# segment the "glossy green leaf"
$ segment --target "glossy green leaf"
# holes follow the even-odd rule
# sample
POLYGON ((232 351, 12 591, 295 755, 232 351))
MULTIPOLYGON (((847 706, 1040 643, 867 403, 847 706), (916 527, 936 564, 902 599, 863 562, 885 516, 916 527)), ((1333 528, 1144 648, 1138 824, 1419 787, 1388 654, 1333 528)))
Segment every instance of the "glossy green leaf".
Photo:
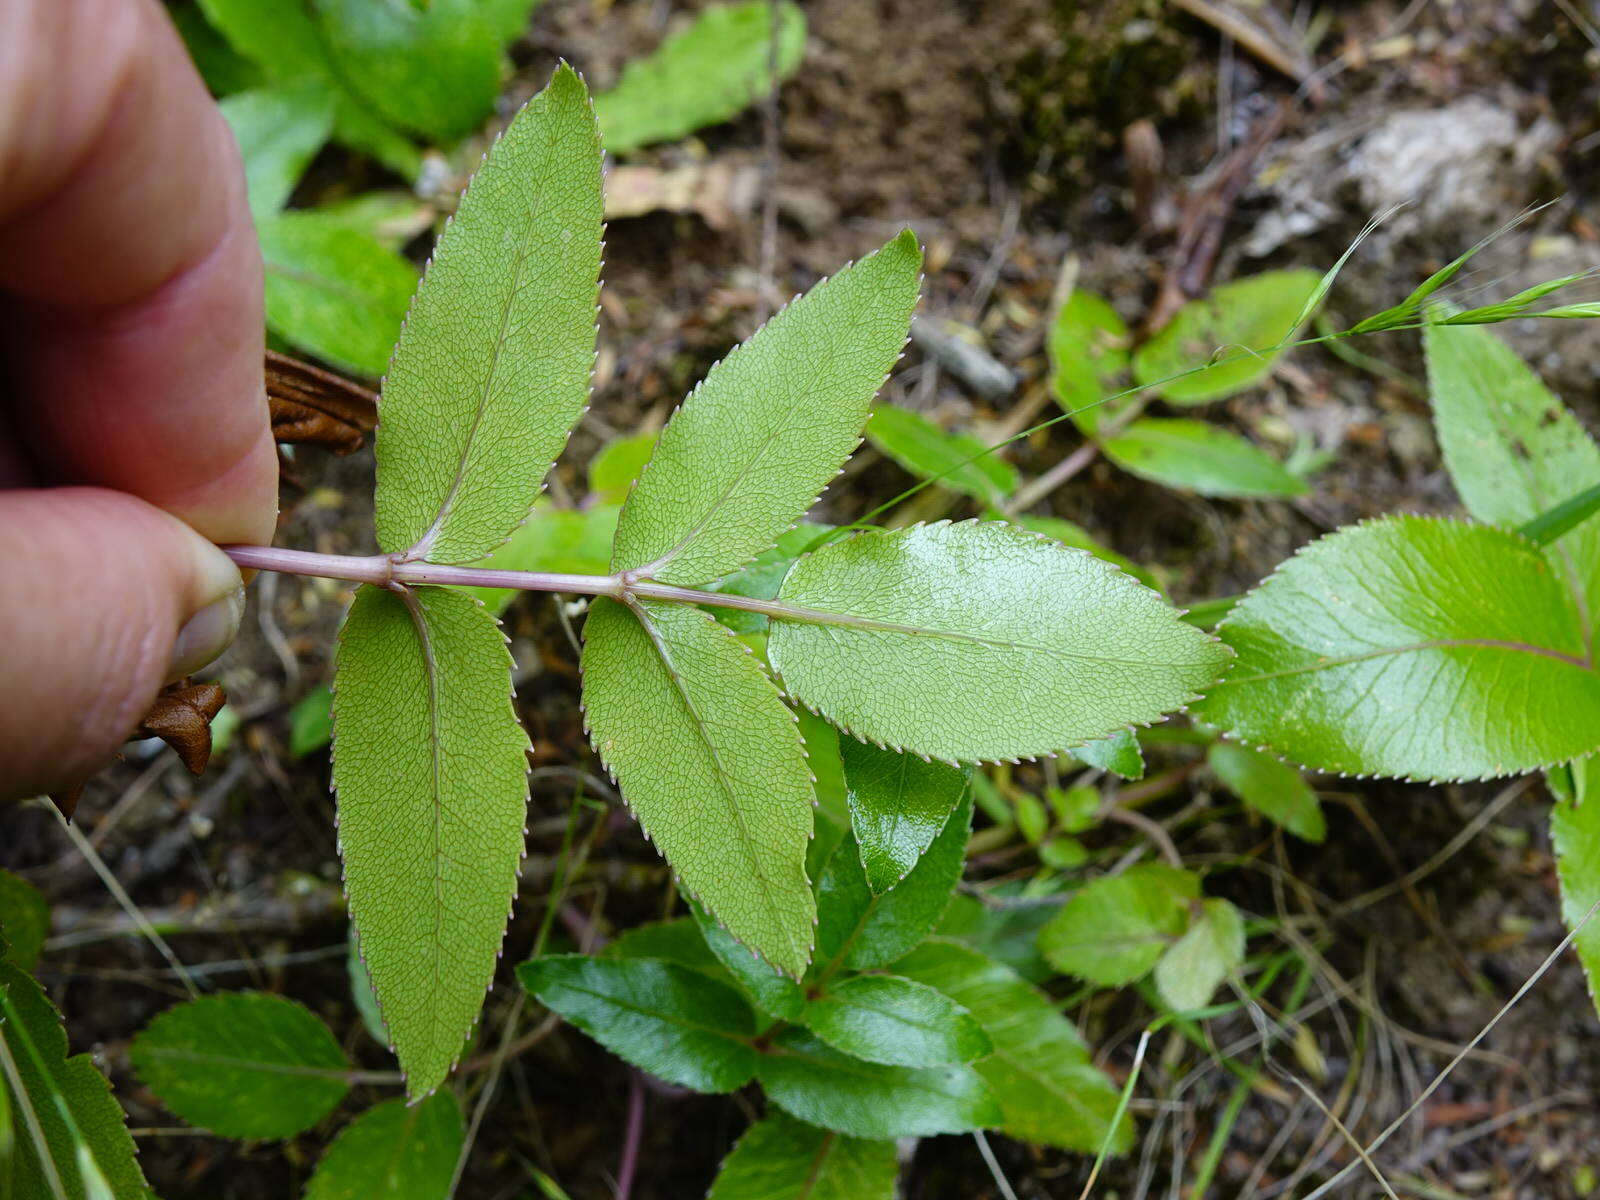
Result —
POLYGON ((410 263, 375 240, 312 212, 291 211, 257 222, 265 268, 265 298, 267 326, 286 341, 342 369, 371 378, 383 374, 418 277, 410 263))
POLYGON ((500 31, 494 28, 479 0, 431 0, 430 4, 376 3, 371 0, 312 0, 328 54, 340 79, 373 110, 392 123, 446 143, 471 133, 492 113, 500 83, 500 31))
POLYGON ((373 586, 361 588, 341 632, 335 675, 333 783, 338 796, 339 840, 350 912, 359 945, 412 1098, 429 1093, 446 1077, 476 1021, 499 951, 523 851, 528 740, 511 703, 510 658, 503 633, 490 615, 472 598, 446 588, 415 587, 406 598, 373 586))
POLYGON ((705 613, 685 606, 644 602, 633 610, 603 598, 593 604, 585 626, 582 661, 586 720, 593 743, 646 831, 666 857, 684 885, 736 937, 782 971, 797 977, 809 961, 816 912, 804 864, 811 827, 812 784, 793 717, 748 649, 705 613))
POLYGON ((1067 546, 1087 551, 1099 558, 1112 563, 1131 576, 1154 590, 1163 590, 1154 574, 1125 556, 1106 546, 1092 536, 1080 524, 1060 518, 1022 514, 1011 518, 1012 523, 1030 531, 1058 541, 1067 546))
POLYGON ((1305 481, 1288 471, 1282 464, 1241 436, 1201 421, 1183 419, 1141 418, 1103 443, 1102 449, 1110 460, 1131 473, 1163 485, 1212 497, 1261 498, 1299 496, 1309 491, 1305 481))
POLYGON ((927 1067, 965 1063, 988 1054, 992 1048, 988 1037, 974 1019, 956 1002, 928 985, 892 975, 858 975, 833 984, 806 1005, 800 1022, 834 1048, 869 1062, 915 1067, 927 1067))
MULTIPOLYGON (((834 526, 803 521, 778 537, 774 545, 757 556, 740 570, 708 587, 709 591, 761 599, 774 599, 790 567, 823 535, 833 530, 834 526)), ((718 620, 739 634, 765 633, 771 624, 765 615, 739 609, 708 606, 718 620)))
POLYGON ((871 401, 904 346, 920 283, 921 251, 909 229, 876 252, 810 289, 717 364, 672 416, 622 512, 612 564, 615 570, 637 570, 666 583, 698 585, 726 575, 771 546, 811 505, 858 443, 871 401))
POLYGON ((1098 403, 1106 396, 1117 392, 1120 378, 1129 367, 1129 332, 1123 319, 1107 301, 1091 293, 1075 289, 1056 317, 1048 341, 1052 391, 1059 405, 1088 433, 1097 429, 1113 406, 1098 403))
POLYGON ((1270 755, 1228 742, 1216 742, 1208 750, 1208 763, 1220 781, 1249 807, 1296 836, 1310 842, 1321 843, 1326 835, 1325 820, 1316 794, 1298 770, 1270 755))
POLYGON ((9 871, 0 870, 0 960, 12 963, 25 972, 31 972, 38 963, 50 925, 49 907, 43 895, 31 883, 9 871))
POLYGON ((1571 795, 1558 797, 1551 813, 1551 835, 1560 879, 1563 917, 1569 929, 1579 929, 1575 947, 1588 981, 1590 995, 1600 1012, 1600 911, 1591 916, 1589 911, 1600 903, 1600 756, 1592 756, 1570 765, 1571 795))
POLYGON ((167 1108, 192 1125, 235 1138, 287 1138, 311 1127, 332 1111, 349 1089, 348 1061, 326 1025, 302 1005, 285 997, 259 992, 228 992, 199 998, 165 1010, 131 1041, 129 1056, 138 1075, 167 1108))
POLYGON ((39 985, 11 962, 0 962, 0 1115, 5 1118, 10 1149, 0 1160, 0 1194, 25 1200, 65 1197, 69 1200, 146 1200, 150 1193, 136 1159, 136 1151, 121 1108, 88 1053, 67 1057, 68 1043, 61 1018, 39 985))
POLYGON ((328 745, 332 737, 332 715, 333 697, 331 687, 319 685, 306 694, 290 711, 289 751, 291 758, 300 759, 328 745))
POLYGON ((492 551, 526 517, 546 474, 587 401, 593 357, 601 230, 600 148, 588 94, 575 72, 563 65, 545 89, 521 110, 486 156, 439 240, 400 337, 383 389, 377 438, 376 522, 380 547, 440 563, 469 563, 492 551))
POLYGON ((1450 521, 1410 516, 1389 518, 1338 531, 1306 546, 1237 606, 1218 631, 1240 657, 1197 710, 1202 717, 1246 744, 1266 748, 1309 769, 1354 774, 1376 773, 1417 779, 1484 778, 1526 771, 1586 754, 1600 742, 1600 680, 1590 663, 1575 602, 1540 550, 1516 534, 1450 521))
POLYGON ((1158 992, 1166 1004, 1177 1012, 1191 1011, 1206 1006, 1216 991, 1244 961, 1246 938, 1242 917, 1232 904, 1223 899, 1209 899, 1204 901, 1185 934, 1166 951, 1154 968, 1154 979, 1158 992))
MULTIPOLYGON (((1453 481, 1468 511, 1482 522, 1518 527, 1589 486, 1600 481, 1600 447, 1563 405, 1507 345, 1486 328, 1430 327, 1424 335, 1431 400, 1440 444, 1453 481)), ((1600 612, 1600 525, 1591 519, 1550 545, 1547 554, 1580 600, 1582 613, 1600 612)))
POLYGON ((707 944, 698 922, 692 918, 678 918, 649 923, 624 930, 600 952, 607 957, 640 958, 654 958, 706 972, 731 985, 734 981, 707 944))
POLYGON ((1121 873, 1096 879, 1078 891, 1040 933, 1040 947, 1048 961, 1057 969, 1102 986, 1119 986, 1135 981, 1153 968, 1166 950, 1181 936, 1187 926, 1189 903, 1199 897, 1199 882, 1191 873, 1160 864, 1138 864, 1121 873))
POLYGON ((613 439, 605 444, 590 462, 588 469, 588 484, 591 492, 602 505, 619 505, 625 500, 653 453, 657 438, 657 433, 647 432, 613 439))
POLYGON ((1073 748, 1071 756, 1086 765, 1104 770, 1128 780, 1142 779, 1145 773, 1145 764, 1141 746, 1137 737, 1131 730, 1124 729, 1073 748))
POLYGON ((1204 298, 1185 305, 1164 329, 1138 349, 1131 360, 1136 381, 1150 386, 1195 367, 1205 367, 1158 386, 1158 392, 1171 404, 1198 404, 1232 395, 1263 378, 1282 351, 1280 347, 1293 338, 1309 297, 1317 290, 1321 277, 1318 272, 1297 269, 1267 272, 1221 285, 1204 298))
POLYGON ((756 1073, 771 1102, 804 1121, 856 1137, 884 1139, 970 1131, 998 1124, 1002 1116, 984 1081, 969 1065, 917 1068, 869 1063, 832 1049, 814 1035, 798 1028, 782 1032, 757 1062, 756 1073))
POLYGON ((378 1196, 390 1200, 444 1200, 450 1193, 455 1166, 464 1141, 461 1109, 453 1093, 445 1088, 413 1106, 398 1098, 378 1104, 347 1125, 323 1154, 307 1186, 304 1200, 368 1200, 378 1196))
MULTIPOLYGON (((1094 1067, 1077 1029, 1057 1010, 1055 1003, 1006 966, 969 947, 942 939, 930 940, 893 965, 896 972, 935 988, 966 1008, 991 1039, 993 1054, 975 1064, 1002 1110, 1001 1130, 1023 1141, 1086 1152, 1098 1151, 1115 1122, 1119 1091, 1103 1072, 1094 1067)), ((1125 1151, 1132 1142, 1133 1124, 1125 1117, 1115 1124, 1112 1151, 1125 1151)))
POLYGON ((721 964, 734 978, 760 1010, 776 1019, 793 1020, 799 1016, 805 1004, 805 997, 798 983, 760 958, 696 905, 695 918, 706 945, 721 964))
POLYGON ((886 403, 875 406, 866 428, 867 438, 877 449, 918 479, 927 480, 996 507, 1018 487, 1017 471, 988 449, 988 444, 970 434, 947 431, 922 414, 886 403))
POLYGON ((781 601, 805 610, 804 619, 774 621, 768 654, 788 693, 860 738, 943 759, 986 760, 1050 754, 1133 723, 1147 723, 1184 704, 1220 674, 1228 652, 1213 639, 1183 622, 1161 598, 1097 558, 1003 523, 941 523, 901 530, 863 533, 824 548, 795 564, 779 592, 781 601))
POLYGON ((970 792, 949 816, 943 829, 907 876, 886 893, 875 895, 870 888, 853 835, 840 843, 818 885, 818 964, 838 962, 851 969, 865 970, 883 966, 911 950, 935 927, 949 903, 951 893, 961 876, 972 811, 970 792))
POLYGON ((870 889, 881 895, 902 881, 946 824, 967 786, 967 773, 944 764, 927 762, 915 756, 880 749, 846 737, 841 745, 851 822, 870 889))
POLYGON ((533 959, 517 968, 523 984, 539 1001, 627 1061, 672 1083, 707 1093, 734 1091, 750 1079, 756 1064, 754 1013, 739 992, 694 970, 668 962, 645 959, 617 959, 564 955, 533 959))
MULTIPOLYGON (((706 126, 728 120, 769 93, 772 83, 773 6, 765 0, 750 0, 744 3, 711 5, 688 28, 665 41, 652 55, 628 63, 615 87, 595 97, 607 150, 620 155, 651 143, 676 140, 706 126)), ((787 79, 799 65, 806 37, 805 18, 796 4, 785 2, 777 5, 777 79, 787 79)))
POLYGON ((335 103, 333 94, 318 81, 241 92, 223 100, 218 106, 233 130, 244 164, 249 205, 258 220, 276 215, 283 207, 313 157, 332 133, 335 103))
MULTIPOLYGON (((537 502, 525 522, 511 533, 508 539, 472 566, 494 569, 598 575, 607 574, 611 546, 620 509, 615 505, 601 505, 580 511, 550 507, 542 500, 537 502)), ((468 587, 461 589, 478 597, 494 614, 500 614, 520 593, 516 588, 468 587)))
POLYGON ((775 1109, 747 1130, 723 1164, 707 1200, 895 1200, 898 1163, 893 1142, 853 1138, 798 1121, 775 1109))

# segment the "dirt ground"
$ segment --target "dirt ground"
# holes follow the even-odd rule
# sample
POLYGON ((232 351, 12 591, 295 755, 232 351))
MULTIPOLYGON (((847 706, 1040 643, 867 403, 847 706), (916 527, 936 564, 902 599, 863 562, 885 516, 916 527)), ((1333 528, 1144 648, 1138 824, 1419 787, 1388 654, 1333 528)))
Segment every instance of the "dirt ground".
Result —
MULTIPOLYGON (((1553 201, 1484 254, 1457 292, 1509 293, 1532 279, 1600 265, 1596 157, 1600 144, 1600 8, 1590 0, 1480 0, 1239 5, 1239 38, 1220 32, 1213 5, 1155 0, 812 0, 806 62, 780 96, 774 164, 760 113, 632 161, 652 167, 774 168, 777 242, 764 265, 761 197, 714 228, 698 215, 657 213, 613 222, 608 233, 598 389, 552 489, 581 498, 584 463, 607 437, 658 423, 701 372, 780 301, 910 223, 929 247, 923 314, 963 325, 1018 381, 1006 395, 982 395, 913 345, 887 394, 989 441, 1057 414, 1046 385, 1043 334, 1064 262, 1140 327, 1173 279, 1199 287, 1273 266, 1328 267, 1376 209, 1411 202, 1353 257, 1327 308, 1343 324, 1398 301, 1418 280, 1528 205, 1553 201), (1160 164, 1141 173, 1124 147, 1134 124, 1159 139, 1160 164), (1213 252, 1185 250, 1176 230, 1191 217, 1214 235, 1213 252)), ((1215 1129, 1238 1106, 1206 1196, 1303 1196, 1354 1156, 1329 1112, 1363 1144, 1378 1134, 1527 981, 1562 937, 1542 783, 1429 788, 1326 778, 1327 845, 1286 844, 1190 779, 1148 805, 1215 890, 1273 924, 1272 938, 1317 964, 1300 1015, 1277 1029, 1276 1065, 1239 1082, 1222 1060, 1254 1065, 1249 1014, 1212 1022, 1209 1046, 1158 1034, 1137 1087, 1140 1147, 1102 1174, 1095 1196, 1190 1197, 1215 1129)), ((282 990, 325 1016, 360 1067, 392 1066, 351 1008, 326 751, 290 757, 288 711, 330 672, 332 637, 348 595, 337 583, 260 578, 244 636, 219 667, 241 726, 204 777, 192 781, 168 752, 138 745, 87 789, 78 823, 179 956, 218 987, 282 990)), ((1040 503, 1160 574, 1180 602, 1243 591, 1297 546, 1339 525, 1388 511, 1455 511, 1427 418, 1415 334, 1362 341, 1377 367, 1301 350, 1264 385, 1205 413, 1284 454, 1298 443, 1332 453, 1309 498, 1293 503, 1216 502, 1173 493, 1096 462, 1040 503)), ((1377 1156, 1399 1195, 1559 1199, 1600 1192, 1600 1026, 1575 959, 1559 960, 1377 1156)), ((130 1112, 149 1180, 167 1198, 296 1196, 335 1123, 286 1144, 245 1145, 179 1131, 127 1068, 128 1037, 184 993, 46 813, 8 814, 0 861, 42 887, 54 906, 54 937, 41 970, 77 1047, 96 1051, 130 1112)), ((509 1061, 460 1194, 473 1200, 536 1195, 529 1169, 544 1171, 577 1200, 611 1196, 634 1073, 580 1034, 562 1027, 509 1061)), ((573 797, 594 765, 578 721, 576 657, 551 602, 528 597, 510 611, 521 701, 537 754, 522 890, 480 1039, 492 1046, 518 994, 508 966, 524 956, 541 919, 573 797)), ((561 909, 558 936, 602 935, 661 915, 673 896, 667 871, 619 804, 580 828, 590 852, 561 909)), ((646 1083, 639 1200, 699 1197, 761 1099, 696 1097, 646 1083)), ((515 55, 524 93, 565 56, 602 86, 692 4, 549 2, 515 55)), ((279 544, 333 552, 371 552, 371 457, 304 452, 292 461, 279 544)), ((1589 423, 1600 417, 1600 348, 1588 323, 1502 329, 1589 423)), ((906 1149, 905 1197, 933 1200, 1003 1196, 971 1138, 936 1138, 906 1149)), ((1125 1076, 1149 1013, 1136 996, 1098 994, 1068 1009, 1112 1073, 1125 1076)), ((990 1138, 1010 1189, 1023 1198, 1079 1196, 1088 1160, 990 1138)), ((853 520, 912 482, 867 448, 822 503, 827 519, 853 520)), ((1025 478, 1042 474, 1080 444, 1066 422, 1011 447, 1025 478)), ((1027 873, 1038 864, 1015 847, 973 863, 969 881, 1027 873)), ((966 501, 918 498, 900 516, 971 515, 966 501)), ((1154 749, 1154 772, 1193 761, 1189 747, 1154 749)), ((1356 1172, 1335 1196, 1379 1195, 1372 1175, 1356 1172)), ((345 1115, 390 1092, 357 1087, 345 1115)), ((338 176, 331 151, 316 177, 338 176)))

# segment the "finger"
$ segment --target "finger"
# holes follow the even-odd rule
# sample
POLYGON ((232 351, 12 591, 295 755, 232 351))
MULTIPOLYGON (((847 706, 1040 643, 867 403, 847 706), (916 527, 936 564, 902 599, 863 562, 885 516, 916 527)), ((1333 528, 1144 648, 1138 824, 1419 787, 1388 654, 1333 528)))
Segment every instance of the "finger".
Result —
POLYGON ((58 791, 81 782, 111 756, 136 725, 164 683, 200 668, 222 651, 235 634, 244 602, 239 574, 229 559, 178 519, 126 494, 91 487, 0 492, 0 627, 5 629, 6 647, 0 655, 0 696, 26 701, 0 705, 0 799, 58 791))
POLYGON ((0 0, 0 291, 6 294, 0 317, 11 417, 40 477, 52 482, 93 484, 132 493, 183 518, 215 542, 271 540, 276 500, 276 464, 262 383, 262 269, 234 141, 157 0, 0 0))

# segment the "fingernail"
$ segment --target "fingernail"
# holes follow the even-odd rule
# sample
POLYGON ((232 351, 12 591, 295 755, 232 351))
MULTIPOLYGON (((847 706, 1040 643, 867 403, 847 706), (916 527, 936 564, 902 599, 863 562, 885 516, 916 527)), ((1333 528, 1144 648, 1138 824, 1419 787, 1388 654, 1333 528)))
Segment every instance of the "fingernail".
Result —
POLYGON ((182 626, 174 642, 167 677, 168 682, 184 677, 212 662, 230 645, 237 633, 245 607, 245 595, 243 586, 235 586, 221 598, 199 610, 182 626))

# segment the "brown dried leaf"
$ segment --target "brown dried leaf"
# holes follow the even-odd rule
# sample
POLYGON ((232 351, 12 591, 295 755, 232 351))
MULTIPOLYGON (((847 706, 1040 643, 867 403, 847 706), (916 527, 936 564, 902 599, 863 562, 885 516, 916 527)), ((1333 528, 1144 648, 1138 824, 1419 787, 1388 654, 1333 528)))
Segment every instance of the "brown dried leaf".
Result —
POLYGON ((377 426, 377 395, 333 373, 271 350, 265 354, 265 378, 274 437, 280 442, 320 445, 342 456, 361 447, 365 435, 377 426))

